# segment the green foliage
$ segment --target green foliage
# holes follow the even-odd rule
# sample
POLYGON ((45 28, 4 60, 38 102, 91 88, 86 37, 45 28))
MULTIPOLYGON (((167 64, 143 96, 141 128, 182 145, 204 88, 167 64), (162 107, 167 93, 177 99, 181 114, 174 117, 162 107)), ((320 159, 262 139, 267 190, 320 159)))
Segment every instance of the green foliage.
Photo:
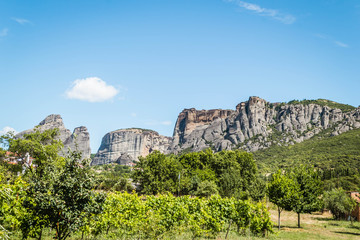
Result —
POLYGON ((279 211, 286 210, 292 210, 293 205, 296 203, 296 198, 298 198, 297 193, 298 195, 298 187, 296 183, 286 174, 282 173, 279 169, 275 174, 273 174, 271 179, 268 184, 267 189, 268 196, 270 201, 271 202, 278 206, 279 211))
POLYGON ((324 193, 324 197, 323 197, 325 208, 329 209, 334 216, 337 220, 341 219, 345 217, 345 215, 349 215, 356 205, 356 204, 355 200, 351 199, 349 195, 343 190, 343 189, 339 188, 337 189, 333 189, 324 193))
POLYGON ((141 188, 141 193, 149 194, 153 194, 165 192, 176 192, 177 190, 178 175, 181 170, 181 166, 177 158, 172 155, 168 156, 159 152, 160 151, 155 151, 144 158, 139 156, 139 161, 136 165, 132 177, 135 182, 139 183, 141 188))
POLYGON ((355 107, 350 105, 344 104, 339 103, 325 99, 309 100, 303 99, 305 100, 298 101, 300 100, 293 100, 288 102, 288 104, 294 104, 292 105, 298 104, 307 105, 312 104, 316 104, 322 106, 327 106, 331 108, 336 108, 342 110, 343 112, 347 112, 351 111, 355 109, 355 107))
MULTIPOLYGON (((94 177, 89 169, 87 162, 81 160, 81 153, 70 152, 66 158, 60 157, 58 154, 62 146, 61 140, 57 140, 58 129, 53 129, 42 131, 38 129, 25 135, 21 138, 7 137, 8 149, 11 152, 22 161, 17 165, 26 170, 24 173, 23 178, 19 178, 13 183, 1 190, 6 192, 5 197, 1 196, 1 212, 0 221, 6 226, 11 223, 10 227, 14 230, 20 227, 24 238, 33 237, 41 238, 43 229, 48 228, 56 229, 56 239, 65 239, 80 228, 86 224, 88 218, 100 212, 102 204, 105 200, 103 194, 97 194, 92 190, 95 186, 94 181, 94 177), (26 163, 26 156, 28 153, 34 160, 33 164, 26 163)), ((5 187, 2 184, 0 188, 5 187)))
POLYGON ((355 129, 337 136, 327 137, 323 135, 314 136, 313 138, 291 146, 272 146, 266 149, 257 151, 253 153, 261 173, 272 172, 279 168, 286 169, 296 168, 299 164, 306 164, 313 165, 318 171, 322 180, 325 181, 324 189, 330 189, 334 187, 342 187, 348 190, 352 190, 360 188, 360 182, 358 181, 360 169, 359 165, 360 159, 360 129, 355 129))
POLYGON ((266 190, 266 183, 262 178, 258 177, 251 183, 249 190, 250 189, 252 190, 248 192, 251 199, 257 202, 258 202, 264 199, 265 198, 266 190))
POLYGON ((19 227, 22 219, 25 213, 25 210, 22 205, 23 198, 26 186, 27 186, 26 182, 20 177, 18 177, 13 184, 6 183, 4 184, 0 184, 0 239, 10 239, 11 231, 17 230, 19 227))
POLYGON ((26 196, 24 200, 23 205, 26 209, 27 214, 22 223, 22 232, 25 237, 35 234, 41 234, 41 230, 45 227, 49 227, 56 230, 56 237, 60 240, 65 239, 72 233, 82 227, 86 223, 85 219, 93 214, 101 213, 102 204, 105 200, 103 194, 96 194, 92 190, 94 186, 94 178, 89 172, 86 161, 80 162, 81 156, 79 153, 71 152, 67 158, 63 169, 59 173, 47 172, 51 176, 51 180, 36 177, 32 178, 26 191, 26 196))
POLYGON ((34 159, 34 165, 36 165, 36 174, 40 176, 43 175, 46 168, 51 165, 58 168, 63 165, 62 158, 58 154, 63 146, 61 140, 57 140, 56 138, 59 132, 58 128, 41 131, 38 129, 25 135, 21 138, 8 138, 9 145, 9 149, 7 149, 21 159, 23 159, 21 165, 25 164, 25 157, 27 153, 34 159))
POLYGON ((299 199, 298 193, 299 189, 297 183, 286 174, 282 173, 280 169, 274 175, 273 173, 272 178, 268 184, 267 189, 268 196, 270 202, 274 203, 278 208, 278 226, 280 230, 280 215, 283 210, 292 210, 293 206, 297 203, 297 199, 299 199))
POLYGON ((233 198, 222 198, 218 195, 213 195, 208 198, 202 198, 186 196, 179 197, 175 197, 169 194, 154 196, 139 197, 137 194, 121 193, 110 193, 105 203, 104 210, 99 220, 92 225, 93 232, 100 233, 106 233, 112 238, 122 238, 161 239, 173 235, 180 235, 186 232, 190 231, 193 238, 200 237, 216 237, 221 231, 225 231, 228 226, 229 222, 234 222, 238 227, 238 231, 243 234, 249 229, 253 235, 263 236, 268 232, 272 232, 272 226, 266 206, 262 203, 253 204, 247 201, 236 200, 233 198))
POLYGON ((95 189, 110 191, 108 190, 122 191, 126 191, 130 192, 134 189, 129 179, 130 173, 130 167, 113 163, 113 164, 102 165, 92 166, 91 169, 93 170, 96 180, 97 185, 95 189))
POLYGON ((216 183, 212 181, 205 180, 200 183, 196 192, 195 193, 196 196, 204 197, 208 197, 215 194, 218 194, 218 191, 216 183))
POLYGON ((322 206, 319 196, 323 193, 322 183, 319 175, 317 171, 313 167, 301 165, 296 168, 292 172, 291 176, 298 186, 298 197, 297 202, 293 208, 296 213, 310 213, 316 211, 321 210, 322 206))
MULTIPOLYGON (((180 155, 165 155, 156 151, 144 158, 140 157, 134 169, 132 176, 135 182, 139 183, 141 193, 150 194, 154 194, 166 192, 176 193, 180 191, 181 195, 190 194, 201 196, 207 196, 218 192, 223 196, 231 197, 236 196, 241 199, 245 199, 249 198, 249 189, 256 180, 257 176, 257 170, 255 162, 251 154, 237 150, 233 151, 222 151, 214 154, 210 148, 202 152, 193 152, 180 155)), ((261 191, 261 187, 256 190, 261 191)))
POLYGON ((323 190, 322 187, 322 183, 318 173, 313 167, 301 165, 294 169, 291 175, 292 180, 296 183, 297 187, 296 201, 291 208, 298 214, 298 227, 300 227, 300 213, 310 213, 316 211, 321 210, 322 206, 322 202, 320 196, 323 190))

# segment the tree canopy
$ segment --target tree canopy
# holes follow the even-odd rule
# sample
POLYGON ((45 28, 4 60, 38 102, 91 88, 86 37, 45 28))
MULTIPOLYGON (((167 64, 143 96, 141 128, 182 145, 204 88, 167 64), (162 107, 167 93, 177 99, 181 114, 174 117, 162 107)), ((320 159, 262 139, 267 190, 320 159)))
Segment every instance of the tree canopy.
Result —
POLYGON ((179 156, 173 155, 166 155, 156 151, 145 157, 140 157, 134 169, 132 177, 140 186, 141 192, 147 194, 153 194, 165 192, 167 191, 173 193, 200 195, 204 193, 204 188, 208 192, 219 193, 223 196, 234 196, 240 198, 247 198, 251 197, 250 186, 257 180, 257 168, 254 160, 252 154, 238 150, 232 151, 222 151, 214 154, 211 149, 200 152, 195 152, 183 154, 179 156))

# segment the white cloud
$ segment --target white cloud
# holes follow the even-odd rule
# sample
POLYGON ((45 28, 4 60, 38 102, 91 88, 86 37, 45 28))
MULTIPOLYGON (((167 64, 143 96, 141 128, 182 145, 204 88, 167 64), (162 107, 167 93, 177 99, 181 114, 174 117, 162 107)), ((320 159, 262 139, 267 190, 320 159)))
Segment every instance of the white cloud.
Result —
POLYGON ((347 44, 336 40, 330 36, 323 34, 315 34, 316 37, 326 40, 330 41, 336 45, 343 48, 347 48, 350 46, 347 44))
POLYGON ((11 19, 22 25, 29 23, 31 23, 29 20, 20 18, 13 18, 11 19))
POLYGON ((338 41, 334 41, 335 44, 339 46, 344 48, 348 48, 349 46, 346 44, 342 42, 338 41))
POLYGON ((106 82, 101 79, 97 77, 90 77, 88 78, 75 80, 72 84, 72 87, 68 90, 67 90, 65 94, 67 98, 72 99, 76 99, 84 101, 93 102, 102 102, 111 99, 118 94, 119 90, 112 86, 106 84, 106 82))
POLYGON ((3 37, 7 36, 8 32, 8 29, 7 28, 3 28, 0 32, 0 37, 3 37))
POLYGON ((264 8, 256 4, 250 3, 244 1, 236 0, 224 0, 225 2, 229 2, 233 3, 242 8, 252 12, 259 15, 264 16, 270 17, 281 22, 285 24, 290 24, 295 23, 296 19, 293 15, 282 13, 279 10, 264 8))
POLYGON ((13 132, 15 134, 19 133, 13 128, 8 126, 7 126, 5 127, 1 130, 0 131, 0 136, 5 134, 9 132, 13 132))
POLYGON ((132 117, 136 117, 138 115, 134 112, 133 112, 130 114, 132 117))

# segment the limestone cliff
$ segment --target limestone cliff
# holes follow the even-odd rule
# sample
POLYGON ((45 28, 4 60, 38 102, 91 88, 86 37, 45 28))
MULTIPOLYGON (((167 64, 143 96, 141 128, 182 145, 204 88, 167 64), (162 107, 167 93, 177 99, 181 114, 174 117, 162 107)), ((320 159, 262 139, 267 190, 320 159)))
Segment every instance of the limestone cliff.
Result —
POLYGON ((329 135, 337 135, 355 128, 360 128, 360 109, 345 105, 351 108, 343 108, 344 105, 325 100, 313 100, 305 102, 296 101, 288 103, 270 103, 258 97, 250 97, 248 101, 238 104, 234 110, 224 110, 218 109, 208 110, 184 109, 179 115, 174 129, 173 138, 161 136, 156 132, 150 130, 132 129, 126 129, 110 132, 103 137, 101 145, 92 163, 94 165, 115 162, 122 164, 126 164, 137 160, 139 156, 145 156, 155 149, 165 153, 177 153, 189 151, 200 151, 209 147, 216 151, 235 149, 243 149, 247 151, 254 151, 276 145, 288 145, 303 141, 312 137, 316 134, 325 132, 329 135), (339 106, 342 110, 335 106, 339 106))
MULTIPOLYGON (((75 128, 73 132, 66 128, 60 115, 53 114, 48 116, 44 120, 39 123, 38 127, 40 131, 57 128, 59 129, 59 134, 58 138, 63 142, 64 146, 63 150, 60 152, 61 156, 65 154, 68 148, 74 150, 76 149, 82 152, 82 158, 89 158, 91 153, 90 144, 90 140, 89 133, 86 127, 83 126, 75 128)), ((34 129, 30 129, 19 133, 15 137, 21 137, 25 134, 34 131, 34 129)))
POLYGON ((360 127, 360 108, 356 108, 351 111, 344 112, 339 109, 313 103, 307 104, 300 103, 296 104, 274 103, 270 103, 258 97, 250 97, 248 101, 240 103, 236 106, 236 110, 205 110, 185 109, 180 113, 175 126, 171 151, 175 153, 186 150, 195 151, 199 151, 210 147, 217 151, 240 148, 249 151, 254 151, 268 147, 274 144, 284 145, 293 144, 310 138, 320 132, 327 129, 331 130, 331 135, 336 135, 349 130, 360 127))
POLYGON ((112 163, 114 162, 125 165, 130 163, 135 160, 137 160, 139 156, 145 156, 155 150, 158 150, 164 153, 169 153, 170 151, 169 147, 172 141, 171 137, 166 137, 158 134, 157 132, 151 130, 137 129, 134 128, 130 129, 123 129, 111 132, 106 134, 103 138, 100 147, 91 164, 94 165, 98 165, 112 163))

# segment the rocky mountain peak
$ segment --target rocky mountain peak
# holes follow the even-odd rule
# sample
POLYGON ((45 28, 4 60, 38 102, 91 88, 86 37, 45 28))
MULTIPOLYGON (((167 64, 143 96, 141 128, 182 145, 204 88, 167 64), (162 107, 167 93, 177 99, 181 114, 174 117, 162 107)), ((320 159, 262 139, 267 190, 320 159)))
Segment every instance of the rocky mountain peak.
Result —
MULTIPOLYGON (((64 145, 63 150, 59 153, 64 156, 68 148, 82 152, 83 158, 89 158, 91 153, 90 144, 90 138, 88 130, 85 126, 78 127, 74 129, 73 133, 68 129, 64 125, 62 117, 58 114, 51 114, 41 121, 37 127, 40 131, 44 131, 50 129, 58 128, 59 132, 58 139, 60 139, 64 145)), ((25 134, 32 132, 35 128, 26 130, 16 135, 16 137, 21 137, 25 134)))
POLYGON ((38 124, 41 126, 49 125, 54 128, 63 128, 65 127, 61 115, 57 114, 52 114, 48 116, 38 124))

